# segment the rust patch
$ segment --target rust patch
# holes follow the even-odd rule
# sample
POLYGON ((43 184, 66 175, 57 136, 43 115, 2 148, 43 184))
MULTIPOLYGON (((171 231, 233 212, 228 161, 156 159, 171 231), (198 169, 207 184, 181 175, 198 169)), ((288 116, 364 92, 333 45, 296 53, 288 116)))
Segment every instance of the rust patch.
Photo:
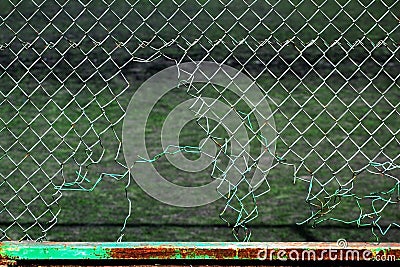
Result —
POLYGON ((154 258, 165 259, 170 259, 173 255, 177 254, 176 253, 174 249, 165 249, 150 247, 142 247, 140 248, 111 248, 109 253, 111 258, 114 259, 150 259, 154 258))
POLYGON ((326 261, 340 260, 345 261, 367 261, 385 257, 392 257, 392 259, 400 260, 400 251, 398 248, 390 249, 390 247, 359 247, 355 246, 346 248, 331 247, 327 246, 326 247, 320 246, 313 248, 312 246, 308 247, 291 246, 286 243, 286 246, 262 247, 207 247, 155 246, 148 246, 129 248, 109 248, 109 254, 112 259, 123 259, 144 260, 148 259, 165 260, 177 260, 181 259, 192 260, 200 259, 221 260, 245 260, 278 261, 282 260, 307 261, 321 260, 326 261))
POLYGON ((186 247, 164 247, 152 247, 130 248, 110 248, 110 254, 111 258, 116 259, 234 259, 236 255, 236 250, 227 248, 228 249, 208 248, 186 247))
POLYGON ((260 260, 260 248, 242 248, 228 247, 224 248, 190 247, 148 247, 134 248, 110 248, 110 257, 114 259, 158 259, 162 260, 177 259, 199 259, 222 260, 243 260, 247 259, 252 260, 260 260))

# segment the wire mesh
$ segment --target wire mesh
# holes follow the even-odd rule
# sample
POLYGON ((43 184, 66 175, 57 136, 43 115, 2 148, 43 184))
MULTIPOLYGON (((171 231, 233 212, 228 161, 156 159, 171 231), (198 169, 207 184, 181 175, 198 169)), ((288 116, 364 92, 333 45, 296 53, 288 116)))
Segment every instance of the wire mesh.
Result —
MULTIPOLYGON (((93 191, 103 179, 114 179, 124 183, 129 207, 121 232, 120 241, 133 208, 128 189, 134 185, 122 155, 121 129, 130 90, 149 74, 143 74, 142 68, 154 73, 164 66, 179 66, 183 63, 209 61, 232 66, 246 74, 263 89, 276 123, 276 140, 267 140, 262 133, 262 126, 254 122, 258 103, 249 108, 241 97, 210 83, 183 85, 185 95, 193 98, 210 97, 230 105, 250 139, 237 156, 226 150, 235 139, 225 129, 224 115, 213 121, 208 120, 200 104, 187 111, 202 115, 197 118, 197 138, 210 138, 218 150, 208 171, 201 174, 228 183, 232 190, 222 196, 226 204, 218 215, 231 226, 236 240, 250 240, 248 224, 258 216, 257 200, 270 190, 269 180, 281 175, 273 170, 283 167, 292 169, 294 186, 305 183, 304 198, 310 209, 307 218, 299 222, 315 225, 328 221, 371 227, 375 236, 385 235, 390 228, 399 225, 393 216, 399 208, 399 68, 399 0, 265 0, 151 0, 147 1, 119 0, 37 0, 25 1, 9 0, 0 2, 0 62, 1 66, 0 113, 0 211, 2 224, 0 240, 44 239, 57 222, 61 209, 59 201, 67 191, 93 191), (248 175, 257 170, 264 174, 261 187, 253 191, 248 175), (260 169, 257 163, 268 153, 276 160, 268 170, 260 169), (227 165, 241 172, 241 179, 233 184, 229 181, 227 165), (276 142, 276 151, 268 150, 271 142, 276 142), (101 168, 106 165, 116 172, 110 173, 101 168), (245 156, 247 160, 240 163, 237 159, 245 156), (259 151, 246 149, 250 145, 259 151), (266 148, 261 155, 258 148, 266 148)), ((180 153, 190 158, 204 153, 203 147, 189 140, 184 144, 170 144, 166 147, 155 146, 152 158, 138 157, 137 164, 154 164, 180 153)), ((166 111, 155 111, 154 118, 166 111)), ((161 125, 155 118, 152 125, 161 125)))

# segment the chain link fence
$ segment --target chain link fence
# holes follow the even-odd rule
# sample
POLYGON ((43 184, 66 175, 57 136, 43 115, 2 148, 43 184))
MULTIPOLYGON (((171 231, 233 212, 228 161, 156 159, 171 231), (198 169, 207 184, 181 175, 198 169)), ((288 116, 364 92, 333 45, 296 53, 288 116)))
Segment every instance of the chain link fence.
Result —
MULTIPOLYGON (((222 194, 224 202, 214 216, 228 223, 238 240, 250 240, 249 223, 259 217, 260 199, 264 198, 279 210, 279 203, 269 201, 270 182, 276 180, 289 192, 288 197, 300 193, 309 208, 296 223, 308 223, 315 226, 328 221, 371 227, 376 237, 386 234, 390 228, 398 227, 399 191, 400 106, 399 73, 400 4, 398 0, 264 0, 151 0, 147 1, 119 0, 33 0, 25 1, 9 0, 0 2, 0 82, 0 240, 44 240, 57 223, 62 211, 60 203, 63 196, 81 191, 95 192, 102 179, 115 180, 123 184, 122 198, 126 198, 128 209, 123 211, 121 238, 136 206, 130 190, 135 187, 122 154, 122 124, 131 94, 146 78, 168 66, 180 66, 186 62, 212 62, 228 65, 244 73, 264 91, 263 100, 268 101, 272 113, 265 120, 275 120, 276 139, 268 141, 262 133, 263 126, 253 120, 259 103, 249 106, 241 96, 207 82, 178 86, 169 99, 160 102, 149 118, 146 128, 146 144, 150 151, 150 158, 138 158, 139 163, 156 165, 171 177, 179 176, 178 172, 167 169, 168 159, 179 153, 187 159, 196 160, 204 151, 199 141, 209 137, 217 152, 208 168, 192 176, 191 181, 181 181, 183 185, 215 178, 230 185, 230 192, 222 194), (159 140, 160 129, 173 105, 200 97, 214 98, 230 106, 248 135, 249 140, 237 154, 227 151, 236 138, 230 133, 222 113, 211 121, 196 105, 187 112, 200 114, 177 144, 165 147, 159 140), (249 175, 257 171, 263 172, 262 185, 256 189, 251 186, 249 175), (228 165, 236 169, 242 177, 234 183, 229 183, 228 165), (268 169, 259 168, 258 164, 268 154, 275 160, 268 169), (245 154, 247 158, 243 164, 235 160, 245 154), (276 145, 275 151, 268 149, 274 141, 276 145)), ((214 104, 206 103, 210 111, 214 104)))

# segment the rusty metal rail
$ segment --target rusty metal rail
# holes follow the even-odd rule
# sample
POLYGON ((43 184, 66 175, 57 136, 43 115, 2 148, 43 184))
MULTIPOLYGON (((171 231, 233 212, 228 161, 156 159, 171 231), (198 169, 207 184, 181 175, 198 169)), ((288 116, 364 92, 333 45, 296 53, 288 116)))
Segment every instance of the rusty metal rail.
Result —
POLYGON ((326 261, 359 262, 373 261, 400 262, 400 243, 383 243, 379 244, 363 243, 350 243, 346 244, 319 242, 278 242, 270 243, 266 242, 258 243, 254 242, 248 243, 188 242, 147 242, 101 243, 83 243, 39 242, 1 242, 0 247, 0 265, 20 264, 27 261, 38 261, 50 263, 56 261, 78 261, 89 264, 96 261, 119 260, 128 261, 130 265, 140 261, 148 261, 153 262, 169 260, 176 263, 188 261, 198 263, 205 260, 217 261, 218 264, 224 261, 240 261, 242 266, 253 261, 263 265, 273 262, 326 261))

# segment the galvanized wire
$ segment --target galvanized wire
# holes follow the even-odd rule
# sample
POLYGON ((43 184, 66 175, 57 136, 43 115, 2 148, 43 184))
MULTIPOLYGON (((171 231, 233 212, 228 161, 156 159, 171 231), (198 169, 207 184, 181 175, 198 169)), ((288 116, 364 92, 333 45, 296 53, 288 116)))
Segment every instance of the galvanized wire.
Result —
MULTIPOLYGON (((93 191, 103 179, 114 179, 126 183, 126 197, 129 205, 126 219, 122 223, 121 239, 133 207, 128 191, 133 184, 122 157, 120 129, 127 103, 123 99, 132 84, 131 74, 146 63, 159 62, 178 65, 184 62, 211 61, 232 66, 247 74, 264 90, 266 100, 270 103, 276 123, 277 140, 268 140, 260 133, 260 126, 252 123, 254 114, 240 102, 240 97, 228 97, 226 90, 209 84, 198 86, 188 83, 186 93, 193 98, 210 95, 232 106, 256 146, 267 148, 264 155, 251 155, 239 181, 228 194, 222 194, 227 206, 221 208, 220 217, 231 226, 237 240, 250 240, 248 224, 258 216, 257 200, 271 189, 268 180, 274 177, 265 175, 262 186, 255 192, 250 185, 248 174, 256 170, 259 159, 269 153, 269 143, 277 142, 272 170, 284 166, 292 167, 295 186, 306 182, 305 199, 310 208, 309 216, 302 223, 318 224, 329 221, 369 227, 384 236, 392 226, 400 227, 398 222, 383 218, 388 210, 399 208, 399 91, 399 17, 400 5, 398 0, 324 0, 219 0, 96 1, 84 0, 42 0, 20 1, 9 0, 1 2, 0 43, 1 87, 0 92, 0 185, 1 240, 12 239, 42 240, 57 222, 61 209, 59 202, 65 190, 93 191), (117 174, 95 171, 107 161, 121 169, 117 174), (340 206, 350 207, 348 214, 334 214, 340 206)), ((213 134, 218 126, 211 126, 204 117, 196 120, 202 131, 199 135, 211 138, 218 148, 211 173, 203 174, 230 183, 220 158, 235 159, 226 149, 233 138, 213 134)), ((156 164, 159 158, 178 153, 203 154, 201 146, 171 144, 165 149, 160 148, 152 159, 137 157, 140 164, 156 164)), ((218 125, 225 126, 222 117, 218 125)), ((259 170, 267 174, 271 170, 259 170)))

